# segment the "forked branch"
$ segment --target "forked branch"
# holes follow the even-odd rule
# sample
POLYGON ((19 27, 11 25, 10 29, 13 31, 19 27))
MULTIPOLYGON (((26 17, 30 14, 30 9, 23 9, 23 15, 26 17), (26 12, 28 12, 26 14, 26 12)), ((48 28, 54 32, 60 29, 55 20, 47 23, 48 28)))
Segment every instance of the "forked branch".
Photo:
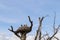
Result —
POLYGON ((40 18, 39 16, 39 25, 35 38, 35 40, 37 40, 38 34, 39 36, 39 40, 41 40, 41 32, 42 22, 45 17, 40 18))
POLYGON ((10 30, 9 28, 8 30, 14 33, 17 37, 21 38, 13 29, 12 25, 10 30))
POLYGON ((9 31, 14 32, 15 32, 13 29, 12 25, 11 28, 12 29, 8 29, 9 31))

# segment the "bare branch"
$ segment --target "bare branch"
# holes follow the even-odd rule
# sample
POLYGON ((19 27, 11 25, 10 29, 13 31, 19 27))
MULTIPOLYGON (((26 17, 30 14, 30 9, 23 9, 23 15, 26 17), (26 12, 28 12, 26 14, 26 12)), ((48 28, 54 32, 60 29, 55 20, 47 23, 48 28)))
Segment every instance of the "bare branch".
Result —
POLYGON ((30 28, 31 27, 33 26, 33 20, 32 22, 30 16, 28 16, 29 20, 29 21, 31 24, 30 28))
POLYGON ((49 36, 47 40, 51 40, 57 33, 59 29, 60 25, 56 28, 55 27, 55 22, 56 18, 56 14, 55 12, 54 21, 53 25, 54 33, 50 38, 49 36))
POLYGON ((13 29, 12 25, 11 28, 12 29, 8 29, 9 31, 14 32, 13 29))
POLYGON ((59 40, 59 38, 55 37, 54 38, 58 40, 59 40))
POLYGON ((56 30, 55 33, 48 39, 50 40, 56 35, 59 29, 60 25, 59 24, 58 28, 54 29, 56 30))
POLYGON ((39 16, 39 25, 35 38, 35 40, 37 40, 38 34, 39 36, 39 40, 41 40, 41 32, 42 22, 44 18, 45 17, 40 18, 39 16))
POLYGON ((55 24, 56 18, 56 14, 55 12, 54 21, 53 26, 54 32, 55 34, 55 24))
POLYGON ((9 28, 8 30, 14 33, 17 37, 21 38, 13 29, 12 25, 10 30, 9 28))
POLYGON ((41 35, 42 35, 41 31, 42 27, 42 22, 45 17, 40 18, 39 16, 39 25, 38 29, 39 35, 39 40, 41 40, 41 35))
POLYGON ((35 40, 37 40, 38 34, 38 30, 35 32, 37 32, 35 38, 35 40))

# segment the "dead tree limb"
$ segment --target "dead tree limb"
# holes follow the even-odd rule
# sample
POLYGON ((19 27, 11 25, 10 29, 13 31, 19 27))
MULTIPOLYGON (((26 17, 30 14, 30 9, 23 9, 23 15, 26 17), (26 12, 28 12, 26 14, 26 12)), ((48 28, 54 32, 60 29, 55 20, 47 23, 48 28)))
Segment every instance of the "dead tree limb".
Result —
POLYGON ((30 16, 28 16, 29 21, 31 24, 31 26, 30 27, 32 31, 33 22, 33 20, 32 22, 30 16))
POLYGON ((35 38, 35 40, 37 40, 38 35, 39 36, 39 40, 41 40, 41 32, 42 22, 45 17, 40 18, 39 16, 39 25, 35 38))
POLYGON ((53 30, 55 34, 55 25, 56 17, 56 13, 55 13, 53 25, 53 30))
POLYGON ((39 30, 38 28, 39 32, 39 40, 41 40, 41 35, 42 35, 41 31, 42 27, 42 22, 45 17, 40 18, 42 19, 39 18, 39 22, 40 26, 39 24, 39 30))
POLYGON ((60 26, 57 26, 59 27, 54 30, 56 30, 54 34, 49 38, 46 40, 52 40, 52 39, 58 32, 60 26))
POLYGON ((21 38, 13 29, 12 25, 10 30, 9 28, 8 30, 14 33, 17 37, 21 38))
POLYGON ((59 40, 59 38, 55 37, 54 38, 58 40, 59 40))
POLYGON ((50 38, 49 36, 47 40, 52 40, 53 37, 57 38, 54 36, 57 34, 60 27, 60 26, 59 24, 57 28, 55 28, 55 22, 56 18, 56 14, 55 12, 54 21, 53 25, 54 33, 50 38))
POLYGON ((20 27, 15 31, 14 31, 12 26, 11 25, 11 29, 7 29, 12 32, 18 37, 22 40, 26 40, 26 34, 30 32, 31 32, 33 24, 33 20, 32 22, 30 16, 28 16, 29 21, 31 24, 29 28, 27 25, 21 25, 21 27, 20 27), (20 33, 22 35, 17 34, 20 33))

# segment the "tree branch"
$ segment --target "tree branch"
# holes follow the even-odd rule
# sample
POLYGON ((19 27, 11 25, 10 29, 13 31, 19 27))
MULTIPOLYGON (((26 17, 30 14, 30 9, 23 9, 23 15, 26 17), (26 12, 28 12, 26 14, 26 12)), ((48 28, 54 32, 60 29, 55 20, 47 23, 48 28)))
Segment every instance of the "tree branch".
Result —
POLYGON ((11 28, 12 29, 8 29, 9 31, 14 32, 13 29, 12 25, 11 28))
POLYGON ((10 30, 9 28, 8 30, 14 33, 17 37, 21 38, 13 29, 12 25, 10 30))
POLYGON ((60 25, 54 30, 56 30, 54 34, 52 36, 47 39, 50 40, 57 34, 57 33, 59 29, 60 25))
POLYGON ((55 34, 55 24, 56 18, 56 14, 55 12, 54 21, 53 26, 54 32, 55 34))
POLYGON ((35 38, 35 40, 37 40, 38 34, 39 36, 39 40, 41 40, 41 32, 42 22, 45 17, 40 18, 39 16, 39 25, 35 38))
POLYGON ((32 22, 30 16, 28 16, 29 21, 31 24, 30 28, 31 27, 33 26, 33 20, 32 22))
POLYGON ((58 40, 60 40, 56 37, 53 37, 58 40))

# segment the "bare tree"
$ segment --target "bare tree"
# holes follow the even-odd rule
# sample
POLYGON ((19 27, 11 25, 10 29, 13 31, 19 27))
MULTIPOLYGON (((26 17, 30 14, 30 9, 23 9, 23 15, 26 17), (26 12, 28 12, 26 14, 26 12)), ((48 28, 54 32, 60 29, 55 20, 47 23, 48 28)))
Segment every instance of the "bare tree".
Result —
POLYGON ((41 34, 42 36, 41 32, 42 22, 44 18, 45 17, 40 18, 39 16, 39 25, 35 38, 35 40, 37 40, 38 35, 39 36, 39 40, 41 40, 41 34))
POLYGON ((42 29, 42 23, 44 18, 44 19, 46 16, 41 18, 39 17, 39 27, 38 27, 38 30, 36 32, 35 40, 37 40, 37 38, 38 38, 38 40, 42 40, 42 37, 44 40, 52 40, 54 38, 58 40, 59 40, 57 37, 54 36, 58 33, 60 26, 59 24, 57 28, 55 28, 56 13, 54 17, 53 29, 54 29, 54 32, 52 36, 49 36, 49 34, 47 33, 44 35, 42 34, 41 29, 42 29), (44 37, 48 36, 46 39, 44 37), (43 36, 42 36, 43 35, 43 36), (38 38, 39 37, 39 38, 38 38))
MULTIPOLYGON (((60 26, 59 24, 57 28, 55 28, 55 25, 56 15, 55 13, 54 20, 53 26, 54 34, 53 32, 52 36, 48 36, 50 35, 46 32, 45 36, 44 34, 43 36, 41 29, 42 31, 42 23, 45 17, 49 16, 48 15, 41 18, 39 16, 39 24, 38 28, 36 32, 36 35, 34 40, 38 40, 36 39, 40 40, 45 39, 43 40, 52 40, 54 38, 58 40, 60 39, 55 36, 58 32, 60 27, 60 26), (43 37, 46 37, 47 35, 47 38, 46 39, 43 37)), ((11 25, 11 29, 7 29, 12 32, 18 37, 22 40, 26 40, 26 34, 32 31, 33 21, 31 21, 30 16, 28 16, 29 22, 32 24, 28 27, 27 25, 21 25, 21 27, 20 27, 15 31, 14 31, 12 26, 11 25), (19 35, 20 34, 22 35, 19 35)))
POLYGON ((31 26, 29 27, 26 25, 21 25, 21 27, 20 27, 15 31, 14 31, 12 26, 11 25, 11 29, 7 29, 12 32, 18 37, 22 40, 26 40, 26 34, 30 32, 31 32, 33 24, 33 23, 30 18, 30 16, 28 16, 29 20, 29 21, 31 24, 31 26), (21 35, 19 35, 20 32, 21 35))
POLYGON ((55 28, 55 24, 56 16, 56 12, 54 18, 53 28, 54 32, 52 36, 47 38, 47 40, 52 40, 54 38, 58 40, 60 40, 56 37, 54 36, 57 34, 60 27, 60 26, 59 24, 57 28, 55 28))

